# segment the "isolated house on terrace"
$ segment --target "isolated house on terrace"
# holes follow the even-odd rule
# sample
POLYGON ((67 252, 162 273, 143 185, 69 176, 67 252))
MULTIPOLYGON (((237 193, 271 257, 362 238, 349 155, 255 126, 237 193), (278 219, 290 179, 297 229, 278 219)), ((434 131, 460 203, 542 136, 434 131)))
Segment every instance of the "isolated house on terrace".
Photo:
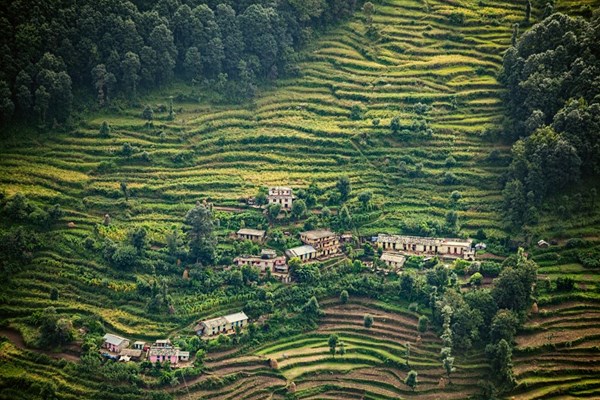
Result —
POLYGON ((120 336, 108 333, 103 336, 104 342, 103 347, 114 353, 119 353, 123 349, 129 347, 129 340, 120 336))
POLYGON ((234 332, 236 327, 242 328, 248 324, 248 318, 244 312, 240 312, 220 317, 210 319, 199 322, 194 328, 197 334, 203 336, 212 336, 234 332))
POLYGON ((271 187, 268 194, 267 198, 268 204, 280 204, 283 210, 291 210, 294 198, 291 188, 287 187, 271 187))
POLYGON ((236 234, 237 238, 241 240, 249 240, 257 242, 261 242, 265 239, 266 233, 264 230, 260 230, 247 228, 243 228, 239 230, 238 230, 236 234))

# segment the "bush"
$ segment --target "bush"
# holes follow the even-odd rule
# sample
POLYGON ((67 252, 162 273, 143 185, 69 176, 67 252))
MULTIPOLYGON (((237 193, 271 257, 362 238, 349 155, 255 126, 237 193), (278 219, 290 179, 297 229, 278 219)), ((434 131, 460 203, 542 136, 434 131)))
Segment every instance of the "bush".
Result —
POLYGON ((368 328, 372 327, 374 321, 372 316, 370 314, 366 314, 364 317, 364 325, 367 329, 368 328))
POLYGON ((481 273, 477 272, 470 276, 469 282, 471 285, 480 286, 483 280, 483 277, 481 273))
POLYGON ((420 316, 418 322, 418 331, 422 333, 426 332, 428 328, 429 322, 429 321, 428 317, 423 315, 424 316, 420 316))
POLYGON ((569 277, 560 277, 556 279, 556 290, 559 291, 569 291, 573 290, 575 286, 575 280, 569 277))
POLYGON ((485 261, 481 263, 481 266, 480 271, 484 276, 489 277, 497 277, 500 273, 502 269, 502 268, 501 264, 491 261, 485 261))
POLYGON ((587 268, 596 268, 600 267, 600 252, 596 247, 595 249, 580 251, 578 255, 578 258, 582 265, 587 268))
POLYGON ((342 304, 346 304, 348 302, 349 296, 348 292, 347 290, 343 290, 340 294, 340 301, 342 304))

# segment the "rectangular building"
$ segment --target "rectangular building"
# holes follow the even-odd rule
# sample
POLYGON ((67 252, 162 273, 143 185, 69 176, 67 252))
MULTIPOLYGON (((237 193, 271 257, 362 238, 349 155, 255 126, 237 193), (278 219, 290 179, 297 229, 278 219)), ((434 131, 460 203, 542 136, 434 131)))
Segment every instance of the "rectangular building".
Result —
POLYGON ((128 339, 112 334, 108 333, 103 336, 104 342, 103 346, 110 351, 116 353, 120 353, 124 349, 128 347, 130 343, 128 339))
POLYGON ((197 334, 201 336, 213 336, 221 334, 226 334, 234 332, 236 327, 242 328, 248 324, 248 318, 244 312, 240 312, 220 317, 210 319, 199 322, 194 328, 197 334))
POLYGON ((332 256, 339 255, 341 251, 340 246, 339 237, 334 233, 328 230, 311 230, 313 231, 302 232, 300 235, 300 240, 306 245, 312 246, 316 251, 316 258, 326 258, 332 256))
POLYGON ((385 252, 398 252, 417 255, 435 255, 450 258, 462 258, 468 260, 474 260, 475 253, 472 247, 472 239, 437 238, 410 236, 392 235, 380 234, 377 238, 377 246, 385 252))
POLYGON ((247 228, 243 228, 239 230, 238 230, 236 234, 237 238, 241 240, 249 240, 257 242, 261 242, 265 239, 266 233, 264 230, 260 230, 247 228))
POLYGON ((317 250, 312 246, 308 245, 299 246, 291 249, 286 250, 286 254, 289 259, 297 257, 303 262, 307 262, 311 260, 316 259, 317 255, 317 250))
POLYGON ((381 255, 380 260, 384 262, 385 264, 394 269, 401 269, 404 264, 406 260, 406 258, 402 255, 393 253, 385 252, 381 255))
POLYGON ((267 197, 268 204, 280 204, 283 210, 291 210, 294 198, 293 193, 291 188, 287 187, 269 187, 269 193, 267 197))

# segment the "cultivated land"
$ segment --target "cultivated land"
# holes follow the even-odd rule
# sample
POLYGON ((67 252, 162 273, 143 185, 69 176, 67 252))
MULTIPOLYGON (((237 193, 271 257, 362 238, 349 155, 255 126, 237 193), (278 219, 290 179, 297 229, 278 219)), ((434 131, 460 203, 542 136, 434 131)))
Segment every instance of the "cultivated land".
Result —
MULTIPOLYGON (((321 38, 301 61, 302 78, 278 81, 277 87, 263 90, 253 103, 237 106, 175 101, 176 119, 168 122, 165 113, 158 113, 151 128, 140 117, 143 105, 112 114, 90 115, 73 134, 53 132, 35 137, 15 137, 0 148, 0 189, 10 195, 19 192, 46 204, 61 203, 68 215, 46 235, 59 238, 54 247, 36 254, 31 267, 12 277, 11 285, 3 289, 0 314, 22 332, 26 343, 34 341, 34 333, 21 322, 34 312, 53 305, 60 313, 98 315, 111 331, 151 340, 185 329, 193 320, 239 310, 249 298, 199 295, 174 288, 175 317, 150 317, 143 302, 115 300, 115 293, 135 291, 135 277, 117 274, 109 266, 87 258, 80 245, 109 212, 114 219, 110 229, 99 228, 100 235, 120 241, 133 223, 146 226, 153 246, 151 257, 163 258, 164 237, 197 200, 208 197, 219 206, 236 206, 240 197, 254 195, 260 185, 308 186, 313 179, 322 187, 331 187, 341 174, 350 176, 354 190, 372 189, 378 209, 368 214, 359 234, 397 232, 400 224, 442 219, 450 206, 450 193, 458 189, 462 195, 460 216, 463 232, 471 235, 481 228, 490 236, 504 236, 498 211, 504 162, 489 162, 490 151, 497 150, 499 159, 507 158, 509 146, 494 139, 502 118, 501 88, 495 77, 510 41, 512 23, 523 21, 523 6, 507 1, 412 1, 388 0, 376 5, 374 24, 384 39, 377 41, 366 37, 365 16, 359 15, 321 38), (399 115, 404 126, 419 118, 412 106, 419 102, 433 106, 425 116, 434 136, 392 134, 388 128, 391 118, 399 115), (126 141, 141 150, 129 159, 118 153, 126 141), (97 133, 103 120, 110 122, 113 136, 102 139, 97 133), (362 121, 350 120, 350 108, 359 103, 364 111, 362 121), (126 180, 133 198, 125 202, 118 186, 126 180), (458 11, 466 16, 463 24, 451 25, 448 17, 458 11), (452 172, 459 180, 449 185, 439 183, 446 172, 452 172), (58 302, 47 299, 51 286, 62 293, 58 302), (147 151, 152 161, 143 161, 139 154, 147 151), (413 172, 422 163, 422 174, 413 172), (445 162, 450 155, 457 163, 445 162), (66 228, 71 220, 77 227, 66 228)), ((463 398, 477 391, 477 382, 485 372, 485 357, 480 351, 458 357, 452 385, 440 386, 439 340, 431 330, 416 344, 416 316, 407 311, 359 298, 344 307, 333 301, 323 303, 325 314, 318 330, 239 353, 231 351, 207 355, 208 373, 169 390, 180 397, 221 399, 283 397, 288 382, 295 381, 299 398, 463 398), (420 382, 415 393, 402 383, 407 371, 403 367, 406 342, 412 343, 411 364, 418 370, 420 382), (346 345, 347 355, 333 359, 328 353, 327 337, 335 332, 346 345), (362 316, 367 311, 376 317, 372 329, 362 327, 362 316), (276 358, 280 370, 270 369, 268 358, 276 358)), ((514 361, 518 385, 513 396, 525 399, 564 399, 600 396, 597 364, 600 360, 600 306, 597 275, 574 261, 563 263, 559 260, 541 263, 541 274, 553 278, 567 274, 576 278, 577 292, 539 299, 540 313, 527 324, 527 331, 517 338, 514 361)), ((88 398, 102 391, 105 384, 77 376, 72 365, 55 362, 5 342, 0 345, 0 376, 15 378, 25 375, 41 383, 54 382, 62 399, 88 398)), ((598 236, 597 214, 569 223, 561 236, 598 236)), ((193 90, 182 85, 148 97, 150 105, 167 104, 169 95, 187 95, 193 90)), ((559 2, 559 10, 576 11, 582 2, 559 2)), ((556 222, 544 219, 542 228, 555 232, 556 222)))

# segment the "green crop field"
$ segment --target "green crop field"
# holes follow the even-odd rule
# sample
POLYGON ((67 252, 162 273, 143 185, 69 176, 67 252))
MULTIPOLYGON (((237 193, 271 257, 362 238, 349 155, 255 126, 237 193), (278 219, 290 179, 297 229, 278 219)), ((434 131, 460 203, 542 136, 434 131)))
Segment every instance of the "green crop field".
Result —
MULTIPOLYGON (((186 212, 199 200, 208 199, 218 207, 241 208, 240 199, 256 195, 259 188, 275 184, 305 189, 312 183, 329 190, 341 176, 349 176, 354 192, 372 190, 374 209, 360 216, 363 222, 355 234, 400 233, 404 227, 443 223, 447 212, 456 208, 450 195, 457 190, 461 195, 458 212, 462 236, 472 236, 481 230, 491 239, 507 238, 499 209, 502 199, 503 175, 510 161, 510 144, 501 139, 504 111, 501 98, 503 90, 497 79, 504 52, 510 44, 513 23, 523 21, 524 5, 508 0, 384 0, 376 2, 373 23, 379 37, 369 36, 363 12, 326 32, 301 53, 300 77, 283 79, 262 88, 254 100, 236 105, 218 103, 188 84, 177 83, 152 92, 137 104, 106 112, 86 113, 73 132, 14 133, 0 144, 0 191, 9 196, 20 193, 38 204, 60 204, 67 214, 41 235, 55 245, 35 253, 30 265, 14 274, 0 295, 1 335, 20 330, 25 345, 35 342, 37 333, 25 322, 34 313, 52 305, 61 313, 98 317, 109 331, 147 340, 188 333, 195 320, 240 310, 255 294, 200 294, 177 282, 170 286, 175 315, 150 315, 143 300, 134 295, 137 280, 150 278, 150 272, 126 274, 87 256, 81 245, 91 235, 122 241, 132 226, 145 227, 151 244, 148 256, 168 263, 165 235, 181 225, 186 212), (174 98, 175 120, 157 110, 174 98), (151 125, 140 116, 146 103, 156 110, 151 125), (97 133, 105 120, 113 131, 108 138, 97 133), (402 129, 394 134, 389 127, 393 117, 399 117, 402 129), (59 289, 61 297, 53 302, 47 297, 52 286, 59 289), (125 202, 119 183, 126 181, 131 198, 125 202), (121 154, 125 143, 135 147, 131 156, 121 154), (112 216, 110 228, 101 225, 105 214, 112 216), (360 118, 351 118, 354 106, 360 107, 360 118)), ((456 370, 450 382, 440 381, 444 373, 439 356, 442 340, 430 329, 417 341, 417 314, 361 297, 344 306, 331 299, 322 302, 324 313, 316 330, 248 348, 208 352, 205 364, 207 373, 183 379, 164 390, 180 399, 285 399, 294 381, 295 399, 464 399, 479 392, 479 381, 489 372, 482 348, 456 356, 456 370), (420 373, 416 391, 403 383, 407 373, 406 344, 411 343, 410 365, 420 373), (331 357, 326 338, 337 333, 348 353, 331 357), (375 317, 373 328, 365 328, 361 320, 366 312, 375 317)), ((531 317, 516 340, 514 360, 517 385, 511 395, 518 399, 600 398, 600 278, 594 269, 584 267, 562 244, 549 258, 540 248, 532 254, 539 259, 541 281, 567 276, 575 279, 576 289, 568 293, 545 292, 538 300, 539 312, 531 317)), ((21 348, 11 340, 0 342, 0 386, 28 380, 52 389, 59 399, 101 398, 108 383, 92 379, 73 363, 21 348)), ((563 237, 586 237, 594 248, 600 247, 600 212, 568 222, 542 217, 538 233, 563 237)), ((574 1, 561 0, 556 9, 577 15, 582 5, 599 6, 598 0, 574 1)), ((157 381, 148 377, 134 384, 159 392, 157 381)), ((4 398, 26 399, 18 390, 8 390, 4 398)), ((230 233, 222 226, 220 237, 230 233)), ((125 390, 126 382, 115 388, 125 390)))

